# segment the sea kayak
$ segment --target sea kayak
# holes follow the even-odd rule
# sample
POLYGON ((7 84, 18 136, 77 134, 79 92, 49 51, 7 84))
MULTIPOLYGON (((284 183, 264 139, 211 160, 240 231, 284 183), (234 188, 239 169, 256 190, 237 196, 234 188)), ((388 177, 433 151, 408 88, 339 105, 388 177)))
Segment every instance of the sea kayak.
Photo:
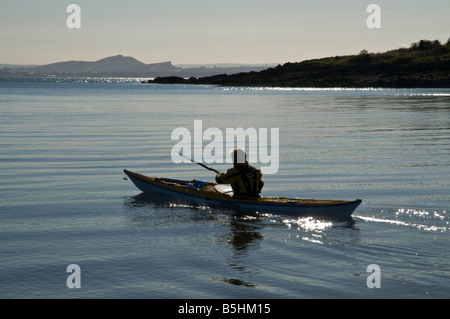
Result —
POLYGON ((160 200, 162 195, 169 201, 179 203, 183 203, 195 206, 205 206, 219 208, 225 208, 249 213, 254 212, 280 214, 284 214, 320 216, 350 216, 362 201, 361 199, 351 200, 330 200, 277 197, 241 198, 234 197, 231 186, 196 180, 187 181, 167 178, 150 177, 130 171, 125 169, 124 172, 135 185, 139 189, 144 193, 149 194, 153 194, 160 200))

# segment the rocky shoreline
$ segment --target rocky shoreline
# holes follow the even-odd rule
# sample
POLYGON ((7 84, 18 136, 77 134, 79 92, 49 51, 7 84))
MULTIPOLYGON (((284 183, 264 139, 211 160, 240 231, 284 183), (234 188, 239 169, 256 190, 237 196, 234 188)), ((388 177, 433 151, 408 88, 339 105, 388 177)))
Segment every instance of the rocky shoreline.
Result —
POLYGON ((184 78, 175 76, 163 77, 158 77, 145 83, 206 85, 237 86, 280 87, 349 87, 412 88, 450 88, 450 39, 446 44, 442 44, 438 41, 431 41, 423 40, 413 44, 408 48, 403 48, 382 53, 369 53, 364 50, 357 55, 331 57, 304 61, 296 63, 289 63, 257 72, 248 72, 229 75, 225 74, 196 78, 184 78))

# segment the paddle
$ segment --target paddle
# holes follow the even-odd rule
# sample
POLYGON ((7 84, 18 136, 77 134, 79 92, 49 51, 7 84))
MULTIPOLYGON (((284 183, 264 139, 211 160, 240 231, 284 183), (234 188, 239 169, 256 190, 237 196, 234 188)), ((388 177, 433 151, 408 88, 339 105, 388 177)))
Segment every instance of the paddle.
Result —
POLYGON ((181 154, 181 153, 180 151, 179 155, 189 160, 193 163, 195 163, 211 171, 213 171, 218 174, 219 172, 219 171, 213 168, 207 166, 201 163, 195 161, 181 154))

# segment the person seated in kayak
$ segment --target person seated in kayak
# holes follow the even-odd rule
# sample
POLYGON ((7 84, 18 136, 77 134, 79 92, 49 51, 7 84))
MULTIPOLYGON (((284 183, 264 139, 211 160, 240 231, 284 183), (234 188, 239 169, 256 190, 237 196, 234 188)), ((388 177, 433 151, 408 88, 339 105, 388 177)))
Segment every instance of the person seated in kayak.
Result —
POLYGON ((233 168, 228 169, 226 173, 219 172, 216 176, 216 182, 220 184, 231 184, 233 191, 235 197, 258 197, 263 187, 264 183, 262 180, 262 174, 260 170, 250 165, 247 160, 245 152, 240 149, 235 149, 230 153, 233 160, 233 168))

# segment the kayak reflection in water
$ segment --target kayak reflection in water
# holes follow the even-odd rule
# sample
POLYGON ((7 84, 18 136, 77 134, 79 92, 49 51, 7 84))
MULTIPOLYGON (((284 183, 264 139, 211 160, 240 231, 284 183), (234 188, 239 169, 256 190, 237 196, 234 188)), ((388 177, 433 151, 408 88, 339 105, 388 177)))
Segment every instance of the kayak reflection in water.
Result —
POLYGON ((230 154, 233 160, 233 168, 228 169, 226 173, 219 172, 216 176, 216 182, 220 184, 231 184, 232 190, 233 188, 234 197, 258 197, 263 187, 264 183, 262 180, 262 174, 260 170, 250 165, 247 160, 246 153, 241 149, 234 149, 230 154))

